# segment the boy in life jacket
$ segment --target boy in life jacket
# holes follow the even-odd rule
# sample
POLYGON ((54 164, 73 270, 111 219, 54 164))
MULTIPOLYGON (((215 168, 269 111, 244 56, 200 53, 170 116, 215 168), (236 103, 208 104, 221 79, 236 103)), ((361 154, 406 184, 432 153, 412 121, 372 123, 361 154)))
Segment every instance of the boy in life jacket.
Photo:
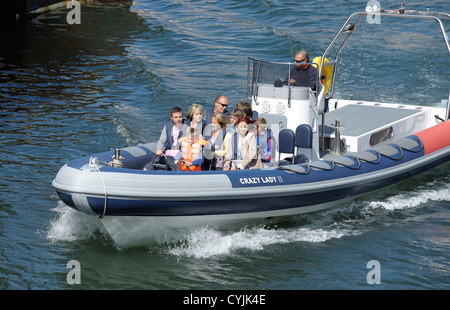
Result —
POLYGON ((175 159, 175 165, 180 164, 180 169, 186 171, 201 171, 202 164, 204 159, 203 150, 203 146, 207 144, 207 141, 199 137, 199 132, 197 128, 189 128, 186 136, 180 139, 179 140, 180 152, 176 154, 175 159))

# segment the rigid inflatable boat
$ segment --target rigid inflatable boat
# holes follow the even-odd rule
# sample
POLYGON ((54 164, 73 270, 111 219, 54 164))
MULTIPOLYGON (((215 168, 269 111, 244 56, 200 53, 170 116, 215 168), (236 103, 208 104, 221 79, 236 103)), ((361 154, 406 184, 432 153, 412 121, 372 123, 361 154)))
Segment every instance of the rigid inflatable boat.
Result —
MULTIPOLYGON (((120 245, 124 233, 134 231, 144 237, 154 226, 183 226, 210 223, 228 223, 237 221, 287 216, 321 210, 334 206, 339 202, 394 184, 449 161, 450 157, 450 124, 449 117, 450 95, 446 107, 434 107, 337 99, 333 97, 340 52, 361 21, 368 13, 362 12, 351 15, 322 56, 310 63, 318 67, 320 79, 316 84, 316 92, 308 87, 297 87, 279 80, 288 77, 294 64, 269 62, 248 58, 248 94, 253 110, 266 119, 274 144, 272 160, 269 167, 234 171, 191 171, 141 170, 155 157, 156 143, 133 146, 91 155, 71 161, 62 167, 53 181, 53 185, 62 201, 76 210, 99 217, 114 240, 120 245), (340 37, 344 38, 334 58, 327 59, 330 50, 340 37)), ((436 19, 441 29, 447 49, 450 53, 449 43, 440 18, 450 18, 448 13, 401 15, 396 12, 377 12, 386 17, 436 19)))

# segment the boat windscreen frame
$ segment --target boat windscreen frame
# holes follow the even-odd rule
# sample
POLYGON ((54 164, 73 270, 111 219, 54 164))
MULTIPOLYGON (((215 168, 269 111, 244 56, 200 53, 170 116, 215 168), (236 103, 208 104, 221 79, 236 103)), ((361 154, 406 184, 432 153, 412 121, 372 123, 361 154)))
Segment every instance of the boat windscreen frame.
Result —
MULTIPOLYGON (((330 86, 327 92, 324 96, 326 100, 334 97, 338 66, 341 52, 347 44, 350 38, 360 24, 364 17, 368 18, 371 16, 398 18, 411 18, 435 20, 438 24, 446 46, 447 50, 450 56, 450 34, 446 33, 443 23, 440 17, 446 18, 450 20, 450 14, 442 12, 426 12, 406 10, 405 13, 400 13, 400 10, 386 10, 380 9, 375 11, 365 12, 357 12, 350 15, 337 34, 323 53, 318 66, 319 73, 317 76, 315 96, 316 94, 316 104, 319 104, 320 97, 318 95, 320 80, 323 74, 324 66, 332 66, 332 74, 330 86), (334 59, 325 63, 324 62, 327 56, 338 40, 341 36, 345 36, 337 50, 334 59)), ((248 57, 247 93, 248 99, 256 99, 257 95, 257 87, 261 67, 261 63, 266 63, 284 65, 288 65, 290 69, 296 63, 269 62, 248 57), (255 81, 255 72, 253 72, 252 79, 250 83, 250 63, 258 63, 257 73, 255 81)), ((450 89, 449 92, 446 109, 445 122, 450 118, 450 89)), ((288 105, 290 105, 290 92, 288 95, 288 105)), ((317 66, 315 63, 304 63, 317 66)), ((288 85, 290 86, 290 78, 289 76, 288 85)), ((289 69, 288 75, 291 74, 289 69)), ((252 69, 255 70, 255 65, 252 69)))

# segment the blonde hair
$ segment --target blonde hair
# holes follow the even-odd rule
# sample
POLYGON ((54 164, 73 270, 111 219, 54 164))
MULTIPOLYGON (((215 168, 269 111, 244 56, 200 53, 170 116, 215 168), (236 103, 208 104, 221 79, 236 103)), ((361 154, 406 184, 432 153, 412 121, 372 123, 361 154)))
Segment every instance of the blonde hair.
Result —
POLYGON ((186 116, 187 118, 192 120, 195 112, 198 111, 202 112, 202 105, 193 103, 195 104, 193 104, 191 105, 188 110, 187 116, 186 116))
POLYGON ((199 136, 199 130, 197 128, 193 128, 191 126, 188 130, 188 131, 187 135, 191 137, 195 137, 195 138, 199 136))
POLYGON ((259 129, 259 125, 262 124, 267 124, 267 122, 265 118, 261 117, 260 117, 256 119, 254 123, 259 129))
POLYGON ((220 125, 222 129, 226 129, 227 121, 225 117, 222 113, 218 112, 214 112, 212 116, 220 125))

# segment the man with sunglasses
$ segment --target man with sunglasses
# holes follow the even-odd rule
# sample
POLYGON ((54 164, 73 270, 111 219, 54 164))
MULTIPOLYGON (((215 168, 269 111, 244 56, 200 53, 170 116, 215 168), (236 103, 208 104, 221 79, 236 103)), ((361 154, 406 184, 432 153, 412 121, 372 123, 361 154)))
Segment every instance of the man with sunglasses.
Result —
POLYGON ((206 124, 210 124, 213 113, 217 112, 222 113, 228 120, 229 116, 229 111, 227 110, 228 104, 228 98, 224 95, 218 95, 215 100, 214 103, 214 108, 210 107, 209 106, 203 114, 203 120, 204 120, 206 124))
POLYGON ((318 71, 316 67, 309 64, 309 56, 307 51, 301 49, 295 56, 294 60, 296 64, 292 69, 291 67, 290 76, 290 84, 294 86, 309 86, 314 92, 316 89, 316 84, 318 71))

